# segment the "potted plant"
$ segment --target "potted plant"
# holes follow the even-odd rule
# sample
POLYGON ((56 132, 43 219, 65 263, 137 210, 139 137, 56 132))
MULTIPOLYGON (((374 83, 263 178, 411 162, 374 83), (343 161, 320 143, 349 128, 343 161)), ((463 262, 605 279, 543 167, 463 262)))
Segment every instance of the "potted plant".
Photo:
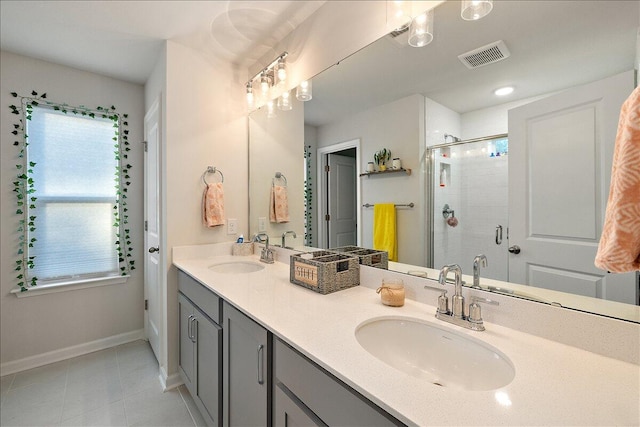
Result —
POLYGON ((380 150, 374 154, 374 159, 376 163, 377 163, 380 171, 382 171, 386 170, 386 162, 390 160, 391 156, 391 152, 389 149, 383 148, 384 149, 380 150))

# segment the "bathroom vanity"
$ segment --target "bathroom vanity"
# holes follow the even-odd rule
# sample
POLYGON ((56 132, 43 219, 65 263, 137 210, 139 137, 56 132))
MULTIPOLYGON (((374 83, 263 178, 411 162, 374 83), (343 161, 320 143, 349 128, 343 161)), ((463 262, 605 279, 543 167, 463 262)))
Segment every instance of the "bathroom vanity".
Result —
MULTIPOLYGON (((384 276, 398 273, 361 266, 361 285, 324 296, 289 282, 289 251, 277 249, 275 264, 260 263, 258 255, 246 257, 231 256, 230 243, 192 247, 174 248, 173 258, 179 274, 181 314, 180 373, 209 424, 226 426, 251 424, 272 425, 525 425, 636 425, 640 423, 640 367, 634 353, 638 353, 638 324, 602 318, 604 322, 621 322, 620 330, 613 333, 621 346, 632 348, 589 351, 589 331, 573 339, 585 345, 576 345, 519 330, 522 321, 509 304, 534 304, 533 313, 540 308, 533 302, 504 298, 498 307, 484 307, 486 331, 476 332, 441 322, 435 318, 437 294, 423 289, 423 285, 440 286, 433 280, 403 276, 408 297, 403 307, 383 306, 375 290, 384 276), (512 369, 513 375, 494 384, 474 386, 462 379, 447 381, 456 370, 456 362, 450 359, 450 366, 444 365, 441 384, 422 373, 399 369, 397 360, 386 359, 367 350, 359 340, 365 325, 390 319, 400 323, 408 321, 435 332, 445 341, 458 340, 469 347, 467 372, 484 371, 490 381, 502 374, 475 356, 475 349, 487 349, 504 358, 507 370, 512 369), (204 346, 192 347, 194 333, 200 340, 202 323, 207 324, 204 346), (184 365, 191 366, 194 352, 200 352, 190 376, 184 365), (208 377, 196 374, 206 370, 208 377), (189 321, 198 323, 189 329, 189 321)), ((422 351, 438 354, 445 350, 436 343, 422 351)), ((402 345, 389 339, 389 348, 401 355, 402 345)), ((540 319, 543 326, 554 329, 545 319, 540 319)))

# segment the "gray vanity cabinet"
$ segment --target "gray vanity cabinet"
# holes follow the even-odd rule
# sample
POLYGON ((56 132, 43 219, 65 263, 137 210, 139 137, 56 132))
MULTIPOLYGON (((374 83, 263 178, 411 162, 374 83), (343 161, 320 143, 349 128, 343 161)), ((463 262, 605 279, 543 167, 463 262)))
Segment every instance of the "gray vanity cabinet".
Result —
POLYGON ((355 391, 277 338, 274 338, 273 368, 274 394, 274 421, 277 426, 315 425, 320 426, 393 426, 404 425, 355 391))
POLYGON ((180 291, 178 296, 179 308, 180 336, 179 371, 182 378, 206 422, 211 426, 220 426, 222 419, 221 409, 222 391, 221 371, 222 329, 217 322, 220 322, 219 297, 182 272, 179 272, 178 281, 180 291), (207 311, 203 311, 203 306, 207 306, 207 311), (198 306, 192 301, 198 301, 198 306))
POLYGON ((224 350, 223 355, 223 423, 225 427, 236 426, 271 426, 270 353, 270 339, 268 331, 225 301, 223 305, 224 350))

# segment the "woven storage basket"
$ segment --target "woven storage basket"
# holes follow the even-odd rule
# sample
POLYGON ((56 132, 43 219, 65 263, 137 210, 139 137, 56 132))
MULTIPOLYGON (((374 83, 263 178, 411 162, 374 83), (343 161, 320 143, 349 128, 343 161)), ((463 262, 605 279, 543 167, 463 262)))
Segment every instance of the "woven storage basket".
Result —
POLYGON ((359 285, 359 263, 357 258, 349 255, 326 251, 315 251, 301 254, 291 255, 290 270, 290 281, 295 284, 305 287, 321 294, 326 294, 359 285))
POLYGON ((333 252, 342 253, 353 256, 357 256, 360 264, 388 270, 388 252, 370 249, 354 246, 345 246, 328 250, 333 252))

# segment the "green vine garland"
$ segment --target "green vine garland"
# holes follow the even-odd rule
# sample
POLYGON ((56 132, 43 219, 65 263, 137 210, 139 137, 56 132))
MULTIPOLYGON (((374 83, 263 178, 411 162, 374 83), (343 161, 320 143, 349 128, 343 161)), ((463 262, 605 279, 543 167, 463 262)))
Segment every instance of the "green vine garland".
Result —
POLYGON ((304 204, 305 208, 304 212, 305 228, 305 246, 313 246, 312 207, 313 195, 311 169, 311 154, 312 156, 311 146, 304 145, 304 153, 306 172, 307 179, 304 182, 304 204))
POLYGON ((126 275, 136 267, 132 255, 133 250, 128 223, 127 193, 131 183, 130 176, 131 164, 125 162, 131 149, 128 139, 128 114, 118 114, 114 105, 108 108, 98 106, 93 110, 81 105, 77 107, 47 101, 47 94, 33 91, 29 96, 22 96, 15 92, 11 92, 12 97, 21 99, 19 106, 9 105, 11 113, 21 117, 13 125, 12 134, 17 138, 12 144, 19 148, 18 157, 23 160, 16 165, 17 176, 13 186, 17 204, 16 215, 20 216, 18 229, 19 239, 16 264, 15 268, 17 284, 23 292, 38 284, 38 277, 29 277, 28 270, 35 268, 35 256, 28 256, 29 248, 33 248, 36 239, 28 234, 36 231, 35 222, 36 217, 31 211, 37 209, 33 173, 36 162, 27 162, 28 135, 26 133, 26 120, 31 120, 34 107, 44 104, 59 112, 93 118, 97 117, 111 120, 115 129, 113 138, 114 144, 114 155, 117 162, 115 174, 116 201, 113 207, 114 227, 118 228, 116 243, 121 275, 126 275))

